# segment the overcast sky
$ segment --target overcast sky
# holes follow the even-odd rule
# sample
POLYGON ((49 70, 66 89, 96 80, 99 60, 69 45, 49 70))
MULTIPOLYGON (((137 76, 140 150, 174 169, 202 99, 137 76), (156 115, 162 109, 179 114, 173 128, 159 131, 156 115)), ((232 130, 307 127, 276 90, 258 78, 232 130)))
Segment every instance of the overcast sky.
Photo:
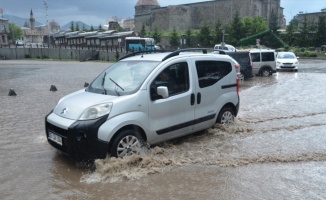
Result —
MULTIPOLYGON (((89 25, 98 26, 99 24, 104 25, 106 20, 107 19, 113 16, 122 17, 127 17, 134 18, 134 7, 137 1, 138 0, 47 0, 48 8, 48 20, 50 21, 54 19, 56 21, 62 26, 71 21, 81 21, 89 25)), ((38 22, 45 24, 46 22, 46 13, 44 4, 44 0, 0 0, 0 6, 3 10, 3 14, 7 14, 25 18, 29 18, 30 9, 33 9, 34 17, 38 22)), ((284 15, 286 16, 287 22, 301 11, 305 13, 315 12, 319 12, 322 8, 326 8, 326 0, 281 0, 281 5, 284 9, 284 15)), ((205 0, 158 0, 161 6, 164 6, 189 3, 207 1, 205 0)))

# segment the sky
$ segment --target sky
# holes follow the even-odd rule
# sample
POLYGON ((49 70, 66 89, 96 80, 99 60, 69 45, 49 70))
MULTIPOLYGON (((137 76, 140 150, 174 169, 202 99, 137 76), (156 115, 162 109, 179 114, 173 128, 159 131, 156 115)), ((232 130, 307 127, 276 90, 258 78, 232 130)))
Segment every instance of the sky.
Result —
MULTIPOLYGON (((48 13, 48 21, 55 20, 62 26, 72 21, 81 21, 89 25, 97 26, 105 24, 106 20, 114 16, 125 18, 134 18, 134 8, 138 0, 46 0, 48 7, 47 12, 45 8, 44 0, 0 0, 0 6, 3 10, 3 14, 13 15, 24 18, 29 18, 30 10, 33 9, 34 18, 39 22, 45 25, 47 20, 46 15, 48 13)), ((309 13, 314 12, 320 12, 321 8, 326 8, 326 0, 281 0, 281 5, 284 9, 284 14, 288 23, 299 12, 309 13)), ((207 1, 208 0, 158 0, 159 4, 163 7, 165 6, 207 1)))

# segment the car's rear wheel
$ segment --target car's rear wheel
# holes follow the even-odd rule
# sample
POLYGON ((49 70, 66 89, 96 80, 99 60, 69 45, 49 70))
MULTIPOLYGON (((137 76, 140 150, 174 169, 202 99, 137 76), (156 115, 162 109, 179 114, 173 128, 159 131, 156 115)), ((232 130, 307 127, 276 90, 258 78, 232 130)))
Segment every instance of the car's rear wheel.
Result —
POLYGON ((145 146, 145 144, 143 138, 142 138, 140 133, 135 129, 128 129, 120 132, 117 136, 113 141, 111 147, 110 154, 115 157, 119 157, 121 158, 125 156, 129 156, 134 154, 138 154, 144 150, 145 146))
POLYGON ((260 74, 262 75, 260 76, 267 77, 271 76, 271 70, 268 68, 264 68, 262 69, 260 74))
POLYGON ((217 121, 215 122, 222 124, 229 124, 234 123, 234 119, 235 115, 233 109, 228 106, 224 107, 223 107, 220 112, 217 118, 217 121))

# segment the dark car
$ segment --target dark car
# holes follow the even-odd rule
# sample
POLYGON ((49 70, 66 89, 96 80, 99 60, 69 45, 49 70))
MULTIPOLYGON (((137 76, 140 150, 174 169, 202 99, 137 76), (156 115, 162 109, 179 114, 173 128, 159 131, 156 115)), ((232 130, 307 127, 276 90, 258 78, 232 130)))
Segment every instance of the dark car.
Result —
POLYGON ((252 71, 252 62, 251 58, 250 53, 251 52, 247 51, 241 50, 243 51, 237 51, 233 52, 225 51, 225 54, 229 55, 231 57, 237 61, 240 65, 240 71, 241 75, 240 79, 246 80, 247 79, 254 77, 254 75, 252 71))

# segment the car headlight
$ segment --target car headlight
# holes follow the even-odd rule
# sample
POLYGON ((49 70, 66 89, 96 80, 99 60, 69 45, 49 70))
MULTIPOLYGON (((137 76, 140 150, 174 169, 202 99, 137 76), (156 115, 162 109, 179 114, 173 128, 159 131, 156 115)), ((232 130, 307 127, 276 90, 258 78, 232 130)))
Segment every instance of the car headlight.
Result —
POLYGON ((104 104, 100 104, 92 106, 86 109, 81 116, 79 120, 89 120, 98 118, 110 113, 113 104, 111 103, 102 103, 104 104))

